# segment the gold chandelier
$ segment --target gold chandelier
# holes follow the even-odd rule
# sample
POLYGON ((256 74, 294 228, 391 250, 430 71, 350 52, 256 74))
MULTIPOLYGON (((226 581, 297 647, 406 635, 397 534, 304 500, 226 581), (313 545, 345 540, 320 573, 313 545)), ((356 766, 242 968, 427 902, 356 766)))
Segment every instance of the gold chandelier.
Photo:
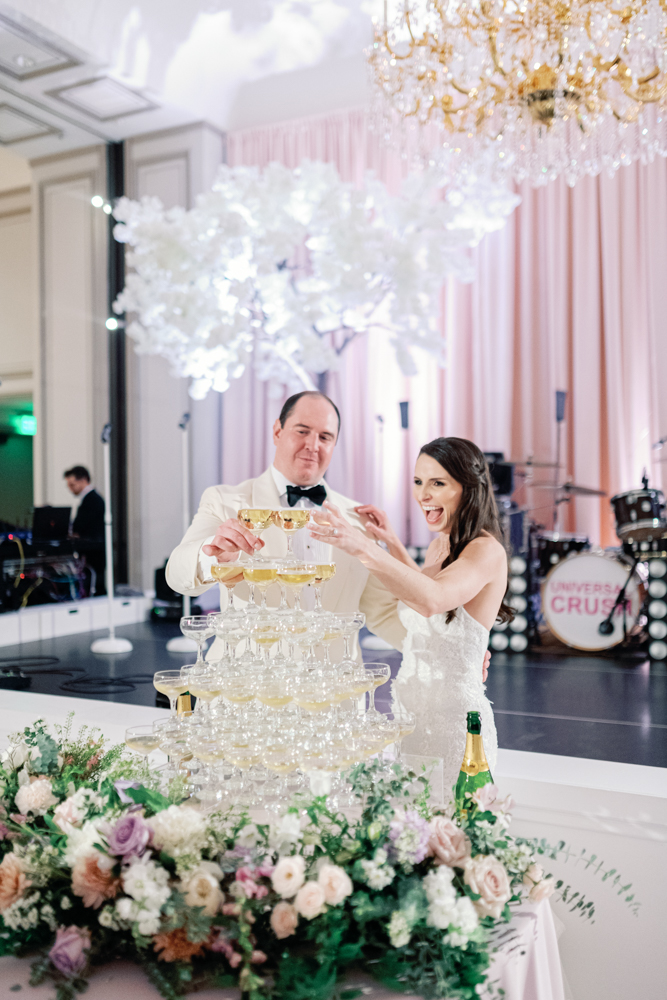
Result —
POLYGON ((443 145, 470 158, 485 150, 520 179, 527 178, 537 185, 563 172, 570 184, 586 173, 613 172, 623 163, 667 154, 667 0, 484 0, 385 0, 383 21, 376 24, 374 44, 369 54, 370 71, 386 119, 422 127, 436 126, 444 132, 443 145))

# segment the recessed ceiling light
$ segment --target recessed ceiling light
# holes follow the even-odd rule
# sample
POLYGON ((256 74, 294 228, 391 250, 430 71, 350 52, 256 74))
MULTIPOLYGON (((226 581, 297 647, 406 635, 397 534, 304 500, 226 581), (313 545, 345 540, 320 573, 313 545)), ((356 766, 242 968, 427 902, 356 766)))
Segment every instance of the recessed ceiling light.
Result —
POLYGON ((79 60, 73 57, 63 48, 41 36, 37 31, 16 23, 7 16, 0 14, 0 71, 9 75, 15 79, 21 80, 79 65, 79 60))
POLYGON ((48 96, 54 97, 84 112, 101 121, 105 121, 152 109, 157 106, 141 94, 129 89, 117 81, 107 77, 102 77, 84 81, 48 92, 48 96))

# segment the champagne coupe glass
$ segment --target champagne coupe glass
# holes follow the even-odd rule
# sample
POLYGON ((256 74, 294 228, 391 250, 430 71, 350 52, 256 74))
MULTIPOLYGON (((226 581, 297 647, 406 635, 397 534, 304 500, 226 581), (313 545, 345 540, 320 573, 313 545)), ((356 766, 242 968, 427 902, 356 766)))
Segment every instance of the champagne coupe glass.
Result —
POLYGON ((266 598, 266 593, 269 587, 277 580, 278 572, 278 566, 276 563, 266 559, 257 558, 244 563, 242 569, 244 580, 250 584, 253 589, 258 587, 262 596, 260 611, 267 611, 266 598))
POLYGON ((237 518, 242 525, 257 537, 273 523, 273 510, 265 509, 241 508, 237 513, 237 518))
POLYGON ((317 564, 317 574, 313 583, 315 594, 315 612, 322 613, 322 587, 324 583, 332 579, 336 572, 336 562, 325 563, 317 564))
POLYGON ((371 721, 383 718, 382 713, 378 712, 375 706, 375 693, 377 688, 388 682, 391 676, 391 669, 389 664, 385 663, 370 663, 365 665, 366 672, 370 675, 372 682, 372 687, 369 694, 369 706, 366 715, 367 720, 371 721))
POLYGON ((321 643, 324 648, 324 662, 327 667, 331 666, 330 655, 330 647, 332 642, 344 635, 344 625, 338 616, 329 613, 321 610, 320 617, 323 623, 323 634, 321 639, 321 643))
POLYGON ((395 751, 395 762, 402 763, 402 742, 405 737, 412 734, 416 727, 416 715, 406 709, 399 703, 394 702, 392 711, 386 716, 393 721, 398 728, 398 733, 394 741, 395 751))
POLYGON ((181 675, 181 669, 177 670, 169 670, 159 671, 154 674, 153 680, 153 684, 156 690, 169 698, 172 718, 175 719, 177 715, 177 701, 179 696, 188 690, 187 683, 183 679, 181 675))
POLYGON ((189 616, 181 618, 180 623, 180 627, 182 632, 186 637, 194 640, 198 646, 198 651, 196 660, 196 664, 200 665, 204 664, 203 648, 207 640, 215 634, 215 629, 213 619, 214 615, 201 615, 197 616, 189 616))
POLYGON ((344 645, 344 659, 341 663, 357 665, 357 661, 351 656, 350 642, 353 637, 365 624, 366 619, 364 613, 360 612, 354 612, 352 613, 344 613, 337 615, 338 619, 342 622, 344 645))
POLYGON ((236 584, 240 582, 242 578, 242 566, 237 562, 229 563, 217 563, 212 565, 211 570, 211 576, 220 583, 224 584, 227 594, 227 608, 221 609, 221 613, 223 613, 234 610, 234 604, 233 595, 236 584))
POLYGON ((310 520, 310 509, 288 508, 279 509, 273 512, 273 519, 275 524, 285 532, 287 539, 288 556, 293 556, 293 537, 296 532, 306 526, 310 520))
POLYGON ((182 668, 182 676, 187 683, 189 692, 198 700, 195 710, 206 714, 210 714, 210 702, 222 694, 222 680, 217 673, 209 668, 202 668, 195 666, 182 668))
MULTIPOLYGON (((295 608, 297 612, 301 612, 300 597, 303 587, 311 583, 315 580, 317 573, 317 568, 315 564, 295 561, 293 562, 287 562, 279 566, 277 572, 278 580, 291 588, 294 594, 295 608)), ((302 513, 310 513, 306 511, 302 513)))
POLYGON ((283 629, 278 618, 274 614, 261 612, 253 616, 250 626, 250 635, 253 640, 260 648, 262 652, 264 669, 268 671, 270 667, 270 648, 279 641, 282 635, 283 629))
POLYGON ((148 757, 150 753, 159 747, 159 742, 158 737, 152 725, 141 725, 126 729, 125 734, 125 742, 128 748, 144 757, 144 765, 146 774, 148 774, 148 757))

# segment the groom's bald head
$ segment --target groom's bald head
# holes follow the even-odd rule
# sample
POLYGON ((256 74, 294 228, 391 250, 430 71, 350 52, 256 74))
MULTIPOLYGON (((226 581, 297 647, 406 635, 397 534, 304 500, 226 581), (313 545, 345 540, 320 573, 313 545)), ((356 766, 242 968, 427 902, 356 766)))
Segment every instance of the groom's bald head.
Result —
POLYGON ((274 466, 294 485, 309 486, 319 483, 329 466, 340 427, 340 414, 334 403, 324 394, 313 391, 306 391, 289 397, 274 425, 273 434, 276 451, 274 466))

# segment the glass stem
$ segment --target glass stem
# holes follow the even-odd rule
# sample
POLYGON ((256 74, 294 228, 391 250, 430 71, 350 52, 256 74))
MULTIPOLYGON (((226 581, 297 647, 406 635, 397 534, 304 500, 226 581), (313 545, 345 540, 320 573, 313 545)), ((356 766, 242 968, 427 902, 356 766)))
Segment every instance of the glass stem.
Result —
POLYGON ((170 709, 172 717, 176 717, 177 713, 177 702, 178 696, 174 697, 170 696, 169 701, 170 699, 170 709))
POLYGON ((321 585, 314 584, 315 596, 315 611, 322 611, 322 590, 321 585))
POLYGON ((288 532, 287 535, 287 551, 288 555, 293 555, 293 535, 288 532))
POLYGON ((227 606, 226 610, 230 611, 234 610, 234 587, 227 587, 227 606))
POLYGON ((369 705, 368 712, 370 713, 375 712, 375 686, 369 692, 369 705))
POLYGON ((346 633, 343 637, 344 643, 344 660, 349 661, 351 657, 350 648, 350 637, 346 633))
POLYGON ((295 589, 294 591, 295 607, 295 611, 300 614, 301 611, 300 599, 301 595, 301 589, 295 589))

